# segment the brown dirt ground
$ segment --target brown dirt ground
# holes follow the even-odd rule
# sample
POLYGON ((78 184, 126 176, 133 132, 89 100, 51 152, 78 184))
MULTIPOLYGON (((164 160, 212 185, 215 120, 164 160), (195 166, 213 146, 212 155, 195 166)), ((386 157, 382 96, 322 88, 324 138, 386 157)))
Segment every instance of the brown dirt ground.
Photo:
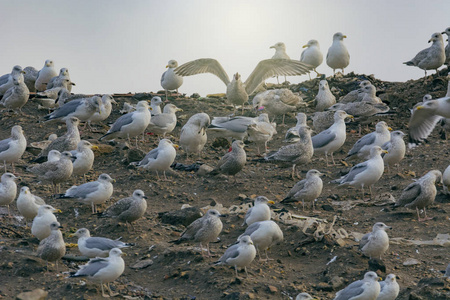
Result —
MULTIPOLYGON (((112 288, 128 299, 290 299, 300 292, 307 292, 320 299, 332 299, 336 291, 353 281, 361 278, 368 269, 368 259, 358 251, 357 243, 350 237, 341 247, 332 240, 312 241, 296 226, 279 223, 284 233, 284 241, 271 249, 269 256, 274 259, 267 263, 253 262, 249 269, 250 275, 248 279, 242 271, 236 280, 232 268, 212 264, 243 231, 240 225, 244 214, 230 215, 223 220, 224 229, 220 236, 221 242, 210 245, 217 258, 203 259, 199 252, 198 245, 188 244, 175 245, 167 242, 177 238, 184 227, 161 223, 157 213, 180 209, 182 204, 203 207, 215 201, 227 207, 250 201, 247 197, 262 195, 279 202, 295 183, 289 176, 289 171, 270 164, 258 163, 251 160, 258 157, 255 145, 250 144, 246 146, 248 161, 243 171, 237 175, 237 185, 225 178, 200 177, 193 173, 179 171, 169 176, 169 181, 157 181, 155 174, 139 173, 125 163, 127 152, 116 147, 111 153, 98 154, 92 171, 88 175, 88 180, 94 180, 102 173, 107 173, 116 179, 113 196, 108 205, 132 193, 134 189, 141 189, 149 196, 147 214, 137 225, 137 231, 129 233, 126 227, 91 214, 90 207, 68 200, 52 200, 50 187, 41 184, 22 167, 36 156, 27 151, 15 171, 22 177, 19 186, 28 185, 32 191, 63 212, 58 215, 66 242, 77 242, 69 234, 82 227, 88 228, 92 235, 113 238, 122 237, 123 241, 137 243, 133 248, 124 249, 126 268, 122 276, 112 284, 112 288), (137 270, 129 268, 138 261, 147 258, 153 259, 153 264, 144 269, 137 270), (334 289, 330 280, 336 276, 344 278, 343 285, 334 289), (336 262, 326 265, 336 255, 336 262), (75 217, 75 208, 80 214, 75 217)), ((360 199, 360 191, 352 188, 340 188, 328 182, 337 178, 347 167, 340 163, 327 168, 323 157, 314 156, 311 163, 300 167, 303 176, 311 167, 324 172, 324 189, 316 204, 317 213, 307 209, 303 212, 300 205, 274 204, 274 209, 285 209, 292 213, 325 219, 330 222, 337 215, 336 227, 363 233, 369 232, 375 222, 383 222, 393 227, 389 237, 403 237, 408 239, 431 240, 439 233, 448 233, 450 202, 439 184, 436 202, 427 210, 433 220, 418 223, 415 212, 401 209, 393 210, 392 206, 375 206, 369 201, 348 210, 332 205, 332 201, 360 199)), ((41 288, 49 292, 49 299, 101 299, 99 285, 85 284, 80 279, 66 278, 67 274, 57 274, 54 265, 50 265, 50 273, 46 274, 46 263, 35 256, 37 241, 23 222, 7 220, 2 208, 0 235, 0 298, 11 299, 21 292, 41 288)), ((409 246, 393 244, 383 258, 387 271, 378 273, 384 278, 389 272, 398 275, 401 292, 399 299, 450 299, 449 282, 444 280, 433 281, 450 261, 449 248, 438 246, 409 246), (402 265, 409 258, 417 259, 421 263, 411 266, 402 265)), ((434 97, 442 97, 446 93, 447 80, 444 74, 406 83, 382 82, 370 76, 350 74, 343 77, 329 78, 329 85, 336 88, 335 93, 338 98, 355 88, 360 79, 369 78, 376 86, 382 99, 387 102, 396 114, 372 119, 369 127, 372 131, 376 122, 383 119, 395 130, 407 132, 408 110, 428 92, 434 97)), ((429 143, 407 152, 398 172, 385 173, 374 189, 375 194, 390 193, 396 198, 409 183, 432 169, 444 170, 449 164, 449 150, 447 141, 442 140, 437 127, 429 138, 429 143)), ((47 111, 36 110, 37 103, 30 99, 23 111, 28 116, 16 116, 3 112, 0 121, 0 139, 8 138, 12 125, 21 124, 29 142, 44 140, 51 132, 63 135, 65 127, 40 122, 47 111)), ((179 123, 173 134, 173 141, 178 142, 181 127, 193 113, 205 112, 212 116, 222 116, 230 113, 230 107, 224 105, 223 99, 199 98, 179 98, 170 100, 185 111, 179 114, 179 123)), ((214 135, 208 133, 209 139, 200 161, 214 166, 226 150, 212 147, 214 135)), ((295 91, 301 90, 306 101, 312 101, 317 92, 318 78, 290 87, 295 91)), ((294 116, 286 116, 286 127, 277 127, 278 133, 269 144, 269 149, 276 149, 283 145, 284 132, 295 124, 294 116)), ((347 141, 335 157, 341 160, 358 138, 355 132, 357 124, 349 123, 347 141)), ((135 97, 115 97, 119 104, 109 118, 110 123, 118 117, 124 101, 137 102, 135 97)), ((157 146, 156 136, 147 136, 140 148, 146 152, 157 146)), ((81 137, 95 142, 108 128, 100 128, 98 133, 83 132, 81 137)), ((63 260, 59 267, 63 272, 74 271, 79 263, 63 260)), ((188 162, 181 149, 176 158, 176 162, 188 162)), ((67 248, 67 254, 79 255, 78 248, 67 248)), ((62 192, 74 184, 73 180, 62 185, 62 192)), ((12 205, 13 214, 18 214, 16 207, 12 205)), ((308 107, 307 113, 314 112, 308 107)))

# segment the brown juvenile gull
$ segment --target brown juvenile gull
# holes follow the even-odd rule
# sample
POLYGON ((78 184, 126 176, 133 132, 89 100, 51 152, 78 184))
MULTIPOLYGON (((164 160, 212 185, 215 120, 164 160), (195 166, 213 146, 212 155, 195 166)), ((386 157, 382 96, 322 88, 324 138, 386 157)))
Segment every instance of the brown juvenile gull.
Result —
POLYGON ((50 224, 58 221, 53 213, 56 212, 61 212, 58 208, 58 210, 53 207, 49 205, 41 205, 38 210, 38 214, 33 220, 31 230, 32 235, 33 235, 40 240, 42 240, 49 236, 51 232, 50 224))
POLYGON ((310 66, 298 61, 287 59, 269 59, 260 61, 248 78, 244 83, 241 80, 241 76, 237 73, 233 76, 233 80, 230 82, 228 75, 217 60, 208 58, 202 58, 184 64, 175 69, 175 73, 181 76, 188 76, 203 73, 212 73, 221 79, 227 87, 226 93, 228 101, 232 103, 236 109, 236 105, 244 105, 244 103, 248 101, 248 95, 252 94, 261 83, 266 79, 276 75, 292 76, 305 74, 310 71, 311 66, 310 66))
POLYGON ((379 103, 383 103, 382 102, 380 98, 376 96, 376 88, 374 85, 370 84, 362 87, 361 86, 361 90, 363 94, 363 96, 361 100, 362 101, 375 104, 379 103))
POLYGON ((247 235, 240 238, 239 243, 236 244, 229 247, 216 263, 214 263, 218 265, 225 264, 232 266, 234 266, 235 270, 236 277, 238 277, 237 268, 244 268, 244 269, 248 278, 247 266, 249 266, 256 256, 256 250, 252 240, 249 235, 247 235))
POLYGON ((179 143, 187 155, 193 154, 197 154, 199 156, 205 145, 207 141, 207 129, 210 124, 210 117, 205 113, 197 113, 190 117, 186 124, 181 128, 179 143))
MULTIPOLYGON (((54 188, 54 193, 57 193, 57 185, 60 183, 65 182, 71 177, 73 170, 73 165, 71 160, 72 156, 70 152, 64 151, 61 155, 60 160, 48 161, 38 165, 28 167, 26 170, 38 176, 39 180, 53 184, 54 188)), ((50 150, 53 151, 59 152, 56 150, 50 150)), ((49 156, 50 159, 50 153, 49 156)))
POLYGON ((173 104, 170 103, 164 106, 163 113, 152 116, 149 123, 148 128, 149 131, 161 136, 165 137, 167 133, 171 133, 174 129, 176 125, 177 121, 176 112, 184 111, 173 104))
POLYGON ((344 145, 346 138, 346 128, 345 119, 348 117, 353 118, 353 116, 348 114, 345 111, 339 110, 335 112, 334 119, 334 124, 327 129, 319 133, 311 138, 314 149, 314 154, 325 154, 327 166, 329 166, 328 159, 328 153, 330 153, 334 166, 335 164, 333 153, 338 150, 344 145))
POLYGON ((43 162, 46 158, 51 150, 56 150, 60 152, 67 151, 71 151, 76 149, 81 140, 79 131, 78 126, 80 122, 78 118, 74 117, 66 118, 66 123, 67 131, 63 136, 58 137, 54 140, 41 152, 37 158, 32 161, 37 162, 43 162))
POLYGON ((359 280, 354 282, 349 285, 344 289, 337 292, 334 300, 358 300, 356 299, 365 300, 375 300, 380 293, 380 285, 378 281, 378 276, 375 272, 372 271, 365 273, 363 280, 359 280))
POLYGON ((178 145, 174 145, 169 139, 162 139, 159 143, 157 148, 153 149, 140 161, 136 163, 134 162, 130 165, 135 165, 139 168, 143 168, 143 169, 156 172, 158 180, 160 180, 159 176, 158 171, 163 171, 164 179, 167 180, 166 173, 170 168, 174 161, 176 156, 176 148, 178 148, 178 145))
POLYGON ((89 141, 81 140, 78 144, 76 150, 70 151, 72 155, 73 171, 73 176, 83 176, 86 183, 86 178, 85 174, 89 172, 92 169, 95 157, 94 153, 91 149, 98 149, 98 146, 92 145, 89 141))
POLYGON ((133 193, 131 197, 121 199, 107 208, 102 215, 104 217, 109 217, 113 218, 117 220, 117 222, 122 222, 127 224, 127 229, 129 224, 134 228, 132 223, 143 217, 146 211, 147 207, 147 198, 142 190, 137 189, 133 193))
POLYGON ((362 100, 365 94, 361 89, 365 86, 370 85, 372 85, 370 81, 366 80, 364 80, 359 83, 359 88, 351 91, 347 94, 339 99, 339 103, 343 103, 358 102, 362 100))
POLYGON ((20 193, 16 203, 19 213, 28 220, 33 220, 36 215, 38 214, 38 210, 41 205, 45 205, 45 201, 41 198, 31 193, 30 189, 28 187, 24 186, 20 189, 20 193))
POLYGON ((383 150, 378 146, 373 146, 370 151, 370 155, 368 160, 353 166, 347 174, 339 179, 332 181, 334 183, 340 183, 340 185, 345 185, 347 184, 356 187, 361 187, 363 199, 364 199, 364 187, 368 186, 372 198, 373 198, 372 187, 381 177, 384 171, 384 163, 380 153, 387 153, 387 151, 383 150))
POLYGON ((119 248, 112 248, 109 253, 109 257, 105 258, 94 258, 89 261, 86 265, 81 266, 79 270, 74 274, 73 274, 68 277, 86 277, 90 280, 95 282, 100 283, 101 288, 103 297, 113 297, 118 295, 118 293, 113 293, 110 288, 109 283, 115 280, 124 272, 125 266, 124 260, 121 258, 122 252, 119 248), (105 294, 103 284, 106 284, 109 291, 109 295, 105 294))
POLYGON ((256 222, 247 227, 244 233, 238 237, 238 241, 244 236, 250 236, 254 244, 261 262, 264 259, 261 259, 261 252, 264 251, 266 256, 266 261, 269 260, 267 250, 274 245, 282 242, 284 238, 283 233, 278 225, 274 221, 268 220, 256 222))
MULTIPOLYGON (((322 64, 323 60, 323 55, 321 51, 320 50, 320 46, 318 41, 313 39, 313 40, 308 41, 308 43, 301 48, 308 48, 301 52, 301 54, 300 61, 312 66, 313 67, 313 71, 316 72, 317 76, 318 76, 322 75, 318 73, 316 69, 318 66, 322 64)), ((310 76, 310 72, 308 75, 310 76)))
POLYGON ((48 271, 48 262, 55 262, 56 266, 56 272, 58 272, 58 260, 64 256, 66 252, 66 248, 60 228, 64 228, 57 222, 52 222, 49 226, 51 232, 49 236, 42 240, 41 240, 39 245, 37 249, 37 255, 42 259, 47 261, 47 273, 48 271))
POLYGON ((116 181, 107 174, 103 173, 98 177, 97 181, 88 182, 77 186, 73 186, 67 190, 64 194, 57 195, 58 199, 72 198, 84 203, 91 205, 92 209, 92 213, 96 213, 96 205, 104 203, 109 200, 113 193, 113 187, 112 182, 116 181))
POLYGON ((269 207, 268 204, 275 204, 275 202, 270 200, 267 198, 263 196, 259 196, 255 198, 254 202, 254 206, 248 209, 244 218, 244 221, 241 226, 248 225, 250 225, 256 222, 261 221, 270 220, 271 216, 271 212, 269 207))
POLYGON ((358 102, 342 103, 336 103, 327 109, 331 111, 342 110, 355 117, 369 117, 374 115, 387 113, 391 109, 386 104, 382 103, 374 103, 363 101, 358 102))
POLYGON ((403 137, 406 135, 401 131, 393 131, 391 134, 391 138, 389 142, 387 142, 381 146, 383 150, 385 150, 389 153, 385 154, 382 154, 383 160, 388 169, 388 172, 390 172, 390 166, 394 166, 396 163, 399 168, 399 162, 404 158, 406 150, 406 146, 403 137))
POLYGON ((435 126, 443 116, 445 118, 450 118, 450 96, 445 96, 447 97, 439 98, 434 100, 430 100, 416 107, 413 110, 408 126, 409 130, 409 147, 411 148, 424 141, 433 130, 435 126))
POLYGON ((293 180, 295 174, 296 166, 300 164, 305 164, 310 162, 314 152, 313 145, 311 139, 311 129, 307 126, 301 126, 299 132, 300 140, 296 143, 283 146, 278 150, 270 153, 265 156, 262 161, 272 162, 277 164, 282 167, 287 167, 292 166, 292 173, 291 175, 293 180))
POLYGON ((449 194, 450 182, 450 164, 445 170, 443 174, 442 180, 443 186, 443 191, 445 194, 449 194))
POLYGON ((240 140, 235 140, 232 144, 231 151, 226 153, 220 160, 216 166, 209 174, 212 175, 222 174, 230 176, 234 176, 234 180, 236 184, 236 179, 235 175, 242 170, 246 162, 246 153, 244 149, 244 142, 240 140))
POLYGON ((204 256, 203 251, 203 245, 206 244, 207 250, 207 256, 211 256, 209 249, 209 242, 215 242, 217 238, 221 232, 223 227, 222 220, 221 222, 220 217, 224 217, 218 211, 214 209, 210 209, 204 216, 198 219, 191 223, 181 235, 179 239, 171 242, 174 242, 175 244, 179 244, 185 241, 190 241, 199 242, 202 256, 204 256))
POLYGON ((4 163, 5 172, 7 171, 6 166, 7 163, 11 163, 13 174, 15 170, 14 163, 19 160, 25 151, 27 144, 26 137, 25 139, 24 133, 20 125, 14 125, 11 130, 11 137, 0 141, 0 162, 4 163))
POLYGON ((11 204, 14 200, 17 194, 17 185, 15 181, 17 178, 14 174, 10 173, 5 173, 1 176, 0 189, 0 206, 7 206, 8 210, 8 215, 10 216, 9 204, 11 204))
POLYGON ((100 96, 92 96, 94 97, 77 99, 68 102, 63 105, 50 114, 47 115, 43 118, 48 121, 57 120, 64 122, 71 117, 77 117, 81 122, 85 122, 96 112, 100 112, 102 103, 100 96))
POLYGON ((2 105, 9 110, 13 110, 16 113, 21 113, 21 109, 27 102, 29 98, 29 90, 24 82, 23 76, 15 75, 13 78, 13 86, 7 90, 0 101, 0 105, 2 105))
POLYGON ((328 108, 336 103, 336 97, 334 96, 330 90, 328 83, 326 80, 321 80, 319 83, 319 87, 317 95, 316 95, 314 103, 315 103, 315 110, 318 111, 322 111, 328 108))
POLYGON ((408 66, 416 66, 425 71, 425 76, 427 76, 427 70, 435 69, 437 74, 438 70, 437 69, 444 64, 446 58, 445 53, 445 48, 443 38, 441 33, 437 32, 433 33, 428 43, 432 42, 431 46, 419 52, 414 58, 409 61, 402 63, 408 66))
POLYGON ((298 142, 300 139, 298 131, 301 126, 306 126, 307 124, 307 117, 305 113, 299 112, 296 116, 297 122, 295 127, 290 128, 286 131, 285 138, 284 142, 290 142, 288 143, 298 142))
POLYGON ((392 227, 388 226, 381 222, 376 222, 373 227, 372 232, 365 234, 360 241, 359 246, 362 252, 367 256, 371 258, 379 258, 381 261, 381 256, 386 252, 389 247, 389 238, 386 232, 387 229, 392 229, 392 227))
POLYGON ((108 238, 100 237, 91 237, 89 230, 85 228, 82 228, 77 230, 74 234, 70 235, 71 236, 78 237, 77 245, 78 243, 78 248, 81 254, 89 258, 100 257, 107 257, 111 249, 116 248, 123 248, 133 246, 133 244, 125 243, 119 240, 112 240, 108 238))
POLYGON ((346 47, 344 44, 343 39, 348 37, 339 32, 338 32, 333 35, 333 42, 331 46, 328 51, 326 58, 326 62, 329 67, 333 69, 333 75, 336 69, 341 69, 343 74, 345 68, 349 65, 350 60, 350 56, 346 47))
POLYGON ((426 174, 422 177, 407 186, 403 191, 401 195, 396 202, 395 206, 403 206, 407 208, 416 208, 417 213, 419 222, 431 219, 433 219, 426 216, 426 206, 430 205, 434 202, 437 192, 435 184, 441 182, 442 178, 442 173, 438 170, 431 170, 426 174), (423 209, 424 211, 425 218, 420 218, 419 209, 423 209))
POLYGON ((349 151, 347 156, 344 160, 356 158, 366 159, 369 157, 371 149, 375 146, 381 146, 390 140, 390 132, 392 129, 383 121, 381 121, 376 124, 376 130, 368 134, 359 139, 349 151))
POLYGON ((335 110, 330 110, 331 108, 330 106, 329 110, 321 112, 317 112, 313 113, 310 117, 313 122, 313 127, 315 131, 316 132, 321 132, 327 129, 334 124, 334 118, 335 110))
POLYGON ((397 299, 397 297, 400 291, 400 289, 399 285, 396 280, 396 275, 394 274, 389 274, 384 281, 379 282, 381 288, 380 293, 376 300, 393 300, 397 299))
POLYGON ((292 188, 281 202, 282 203, 286 203, 297 202, 302 201, 303 209, 304 210, 305 201, 312 202, 312 206, 314 211, 315 200, 319 197, 322 192, 323 186, 323 180, 319 177, 323 174, 317 170, 311 169, 306 173, 306 178, 296 183, 294 187, 292 188))
POLYGON ((161 80, 161 86, 164 88, 166 96, 166 100, 168 100, 168 91, 171 90, 176 90, 176 91, 178 95, 178 89, 183 83, 183 77, 178 74, 177 75, 174 71, 178 66, 178 62, 175 60, 170 60, 167 65, 168 70, 163 73, 160 82, 161 80))
POLYGON ((58 75, 55 69, 54 68, 54 62, 51 60, 46 60, 42 69, 38 72, 37 77, 35 83, 35 87, 36 91, 44 91, 46 88, 48 83, 51 79, 52 78, 58 75))

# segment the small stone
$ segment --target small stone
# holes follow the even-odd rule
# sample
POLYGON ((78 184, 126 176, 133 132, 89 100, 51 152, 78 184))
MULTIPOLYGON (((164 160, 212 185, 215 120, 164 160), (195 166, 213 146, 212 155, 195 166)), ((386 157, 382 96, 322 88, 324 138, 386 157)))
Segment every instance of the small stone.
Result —
POLYGON ((201 97, 200 94, 196 93, 193 93, 190 97, 190 98, 197 99, 201 97))
POLYGON ((36 289, 28 292, 23 292, 16 296, 16 299, 21 300, 43 300, 47 298, 48 294, 49 293, 41 289, 36 289))
POLYGON ((139 261, 132 266, 130 267, 133 269, 143 269, 147 267, 152 265, 153 264, 153 260, 149 259, 147 259, 139 261))
POLYGON ((413 258, 410 258, 408 259, 404 262, 403 263, 404 266, 408 266, 421 264, 419 260, 418 262, 418 260, 413 258))
POLYGON ((344 280, 343 278, 338 276, 334 276, 331 280, 330 282, 334 290, 337 290, 341 288, 341 286, 342 288, 344 284, 344 280))
POLYGON ((278 289, 274 286, 270 286, 272 285, 268 286, 270 292, 273 293, 277 293, 278 291, 278 289))
POLYGON ((341 238, 337 238, 335 242, 341 247, 345 247, 347 244, 345 240, 341 238))

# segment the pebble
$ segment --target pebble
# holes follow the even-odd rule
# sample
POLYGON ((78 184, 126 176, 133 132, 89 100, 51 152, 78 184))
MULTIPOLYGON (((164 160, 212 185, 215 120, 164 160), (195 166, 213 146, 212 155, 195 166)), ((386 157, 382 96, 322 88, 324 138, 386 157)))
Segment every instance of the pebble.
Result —
POLYGON ((21 300, 43 300, 47 298, 48 294, 49 293, 41 289, 36 289, 28 292, 23 292, 16 296, 16 299, 21 300))

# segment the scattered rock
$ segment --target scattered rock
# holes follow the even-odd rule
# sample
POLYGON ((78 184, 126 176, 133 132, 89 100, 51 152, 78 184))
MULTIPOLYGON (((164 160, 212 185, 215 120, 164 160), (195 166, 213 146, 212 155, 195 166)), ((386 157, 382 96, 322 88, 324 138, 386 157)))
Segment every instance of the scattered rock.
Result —
POLYGON ((273 293, 277 293, 278 291, 278 289, 274 286, 269 285, 268 287, 270 292, 273 293))
POLYGON ((16 296, 16 299, 21 300, 43 300, 47 298, 48 294, 49 293, 41 289, 36 289, 28 292, 23 292, 16 296))
POLYGON ((405 261, 403 263, 404 266, 408 266, 421 264, 421 262, 416 259, 412 258, 410 258, 405 261))
POLYGON ((153 264, 153 260, 149 259, 146 259, 139 261, 132 266, 130 267, 133 269, 142 269, 147 268, 147 267, 152 265, 153 264))

